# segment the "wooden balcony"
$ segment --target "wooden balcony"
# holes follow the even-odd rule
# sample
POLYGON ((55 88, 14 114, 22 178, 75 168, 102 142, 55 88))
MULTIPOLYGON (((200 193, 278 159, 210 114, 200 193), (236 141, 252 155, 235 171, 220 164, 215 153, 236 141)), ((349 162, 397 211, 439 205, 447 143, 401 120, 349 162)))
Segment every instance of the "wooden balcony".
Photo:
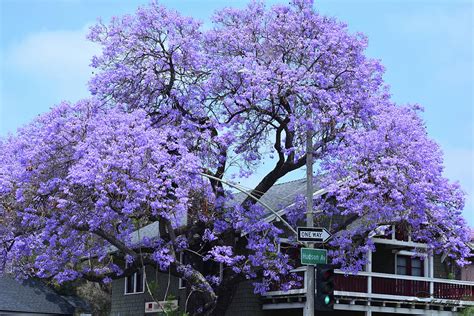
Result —
MULTIPOLYGON (((365 298, 373 300, 386 300, 403 303, 419 303, 434 304, 432 303, 459 305, 465 306, 470 305, 474 305, 474 282, 423 277, 418 277, 370 272, 361 272, 356 275, 345 275, 341 270, 335 270, 335 294, 336 298, 365 298)), ((280 291, 271 291, 267 293, 266 297, 288 296, 303 296, 306 292, 304 279, 300 285, 286 292, 280 291)), ((300 276, 305 277, 305 268, 301 267, 295 270, 300 276)), ((274 287, 277 289, 278 285, 274 287)))

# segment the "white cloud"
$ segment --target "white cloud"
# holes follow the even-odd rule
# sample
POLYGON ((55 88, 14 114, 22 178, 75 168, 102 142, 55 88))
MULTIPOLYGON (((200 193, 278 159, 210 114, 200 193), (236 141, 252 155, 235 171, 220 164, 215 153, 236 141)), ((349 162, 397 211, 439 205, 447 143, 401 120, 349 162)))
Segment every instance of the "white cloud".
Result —
POLYGON ((6 56, 6 60, 8 65, 21 72, 32 77, 36 80, 46 80, 58 85, 66 90, 71 90, 74 88, 83 87, 91 76, 92 70, 89 66, 92 56, 99 53, 99 46, 87 40, 86 35, 88 31, 88 24, 79 30, 59 30, 34 33, 25 38, 8 50, 6 56))
POLYGON ((15 131, 17 127, 25 124, 38 114, 46 111, 52 106, 63 100, 76 101, 89 96, 87 85, 93 70, 89 65, 92 56, 100 53, 100 47, 96 44, 90 42, 85 38, 88 31, 88 23, 83 27, 76 30, 58 30, 35 32, 18 39, 16 43, 4 48, 0 48, 0 65, 3 82, 0 82, 0 134, 15 131))

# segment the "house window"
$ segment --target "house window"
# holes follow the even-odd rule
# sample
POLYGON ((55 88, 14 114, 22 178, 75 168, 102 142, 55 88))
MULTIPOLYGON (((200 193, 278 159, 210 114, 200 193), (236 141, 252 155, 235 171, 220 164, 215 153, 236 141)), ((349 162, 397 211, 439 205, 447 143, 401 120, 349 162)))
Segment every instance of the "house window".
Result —
POLYGON ((404 256, 397 256, 397 274, 402 275, 408 275, 408 266, 407 261, 408 263, 408 258, 404 256))
POLYGON ((125 294, 132 294, 143 293, 144 291, 144 276, 143 269, 139 269, 138 271, 131 275, 125 278, 125 294))
POLYGON ((423 266, 421 260, 418 258, 412 258, 411 263, 411 275, 414 276, 423 276, 423 266))
POLYGON ((408 256, 401 255, 397 255, 396 258, 396 274, 401 275, 417 276, 420 277, 424 276, 423 261, 419 258, 415 258, 408 256))

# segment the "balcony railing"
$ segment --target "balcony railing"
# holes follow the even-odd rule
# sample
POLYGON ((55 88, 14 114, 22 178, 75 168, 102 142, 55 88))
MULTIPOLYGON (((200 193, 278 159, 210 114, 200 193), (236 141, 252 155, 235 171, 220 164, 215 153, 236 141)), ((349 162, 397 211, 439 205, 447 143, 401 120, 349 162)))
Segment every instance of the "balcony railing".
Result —
POLYGON ((423 298, 430 297, 430 283, 426 281, 415 280, 409 279, 395 279, 383 277, 372 277, 372 293, 384 294, 389 295, 406 296, 423 298))
MULTIPOLYGON (((403 301, 431 302, 436 301, 442 302, 451 301, 462 301, 464 305, 474 305, 474 282, 433 278, 409 276, 368 272, 361 272, 356 275, 345 275, 341 270, 335 270, 335 295, 347 297, 367 297, 392 300, 403 301)), ((305 284, 304 279, 300 285, 287 292, 279 291, 272 291, 267 293, 268 296, 293 295, 306 293, 305 284)), ((304 266, 295 270, 300 276, 306 276, 304 266)))
POLYGON ((335 290, 340 291, 348 292, 367 293, 368 285, 366 276, 356 275, 351 275, 335 274, 334 280, 335 290))

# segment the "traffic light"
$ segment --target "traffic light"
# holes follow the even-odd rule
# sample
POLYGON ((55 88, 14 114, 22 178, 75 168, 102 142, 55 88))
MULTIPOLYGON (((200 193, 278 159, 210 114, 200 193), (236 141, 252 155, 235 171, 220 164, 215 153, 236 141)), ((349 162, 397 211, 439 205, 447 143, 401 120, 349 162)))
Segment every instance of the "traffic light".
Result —
POLYGON ((316 268, 316 286, 315 309, 318 311, 334 311, 334 266, 327 264, 319 264, 316 268))

